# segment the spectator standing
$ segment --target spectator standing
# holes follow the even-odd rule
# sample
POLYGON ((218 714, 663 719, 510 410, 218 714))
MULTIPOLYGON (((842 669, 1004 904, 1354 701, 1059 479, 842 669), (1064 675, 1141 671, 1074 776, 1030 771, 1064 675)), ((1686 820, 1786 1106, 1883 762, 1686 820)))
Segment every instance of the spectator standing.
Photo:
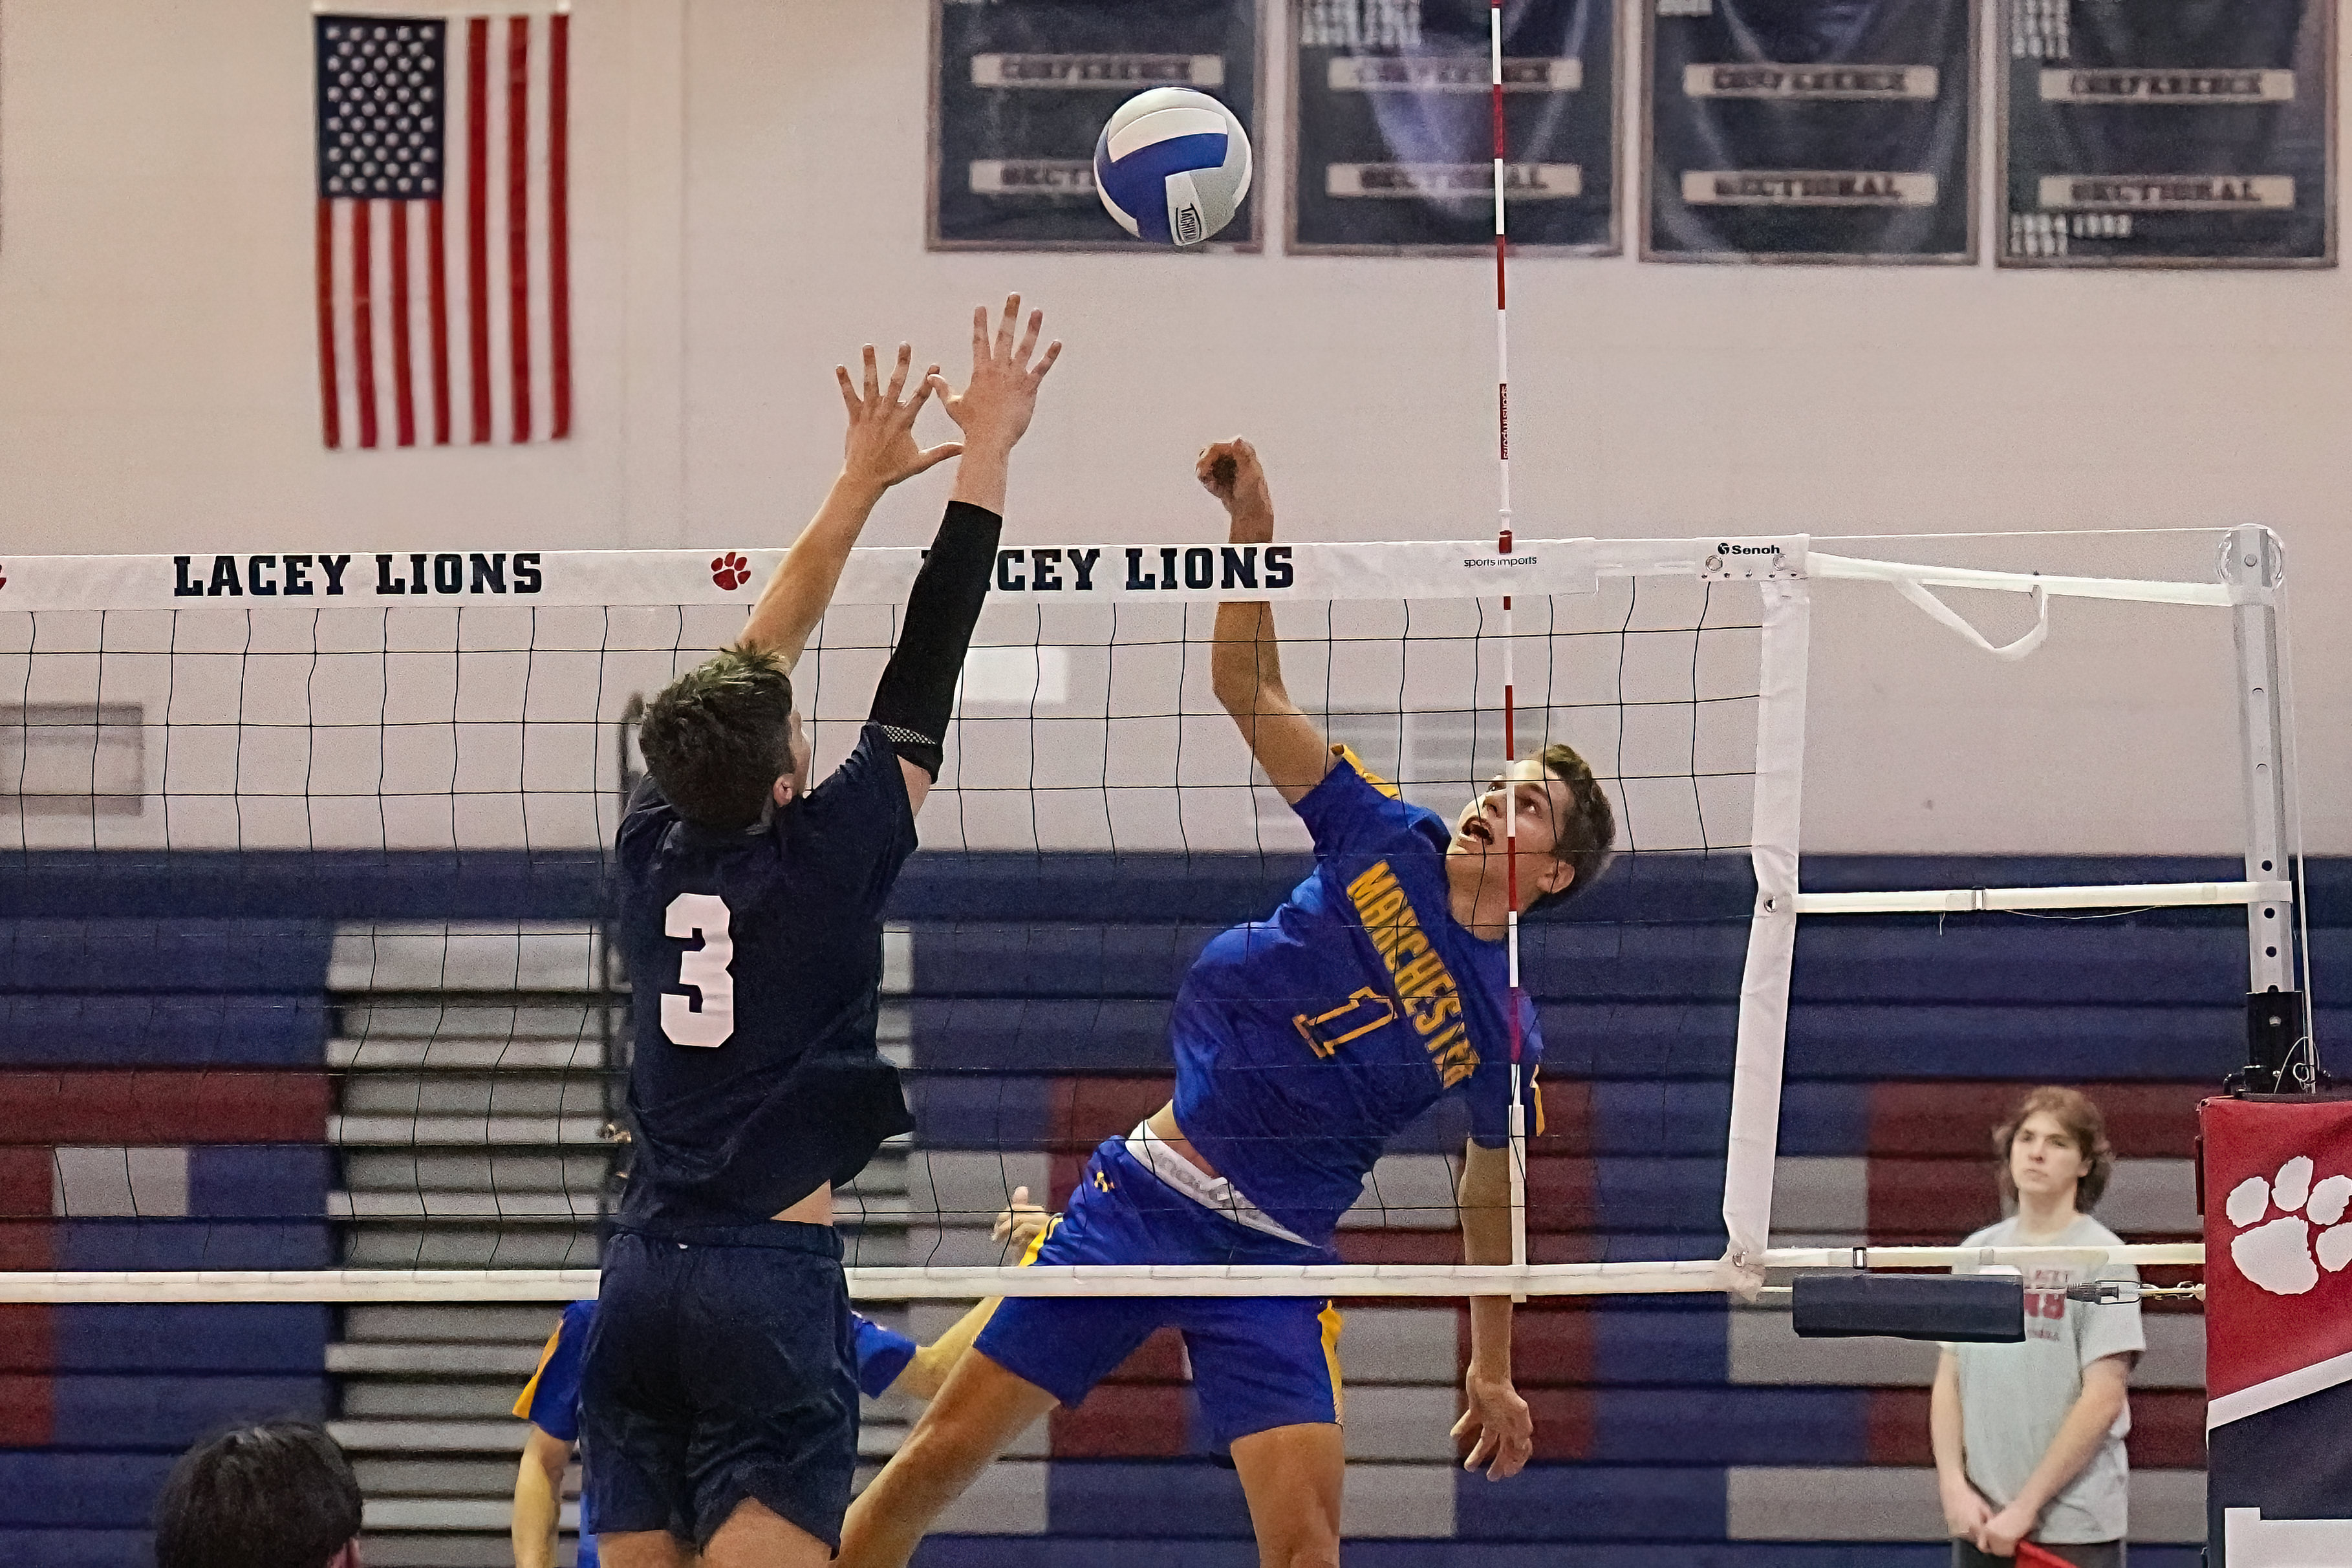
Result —
MULTIPOLYGON (((2138 1305, 2073 1302, 2065 1290, 2090 1280, 2137 1280, 2130 1266, 2082 1269, 2040 1263, 2022 1270, 2026 1336, 2021 1343, 1945 1344, 1932 1390, 1931 1435, 1943 1511, 1952 1537, 1954 1568, 1978 1568, 2014 1557, 2019 1541, 2028 1540, 2078 1568, 2124 1568, 2127 1521, 2127 1380, 2145 1341, 2138 1305)), ((2112 1247, 2120 1239, 2088 1213, 2105 1192, 2115 1163, 2101 1113, 2089 1098, 2069 1088, 2043 1087, 2030 1091, 1993 1139, 2002 1195, 2015 1204, 2011 1217, 1967 1238, 1964 1247, 2112 1247)))

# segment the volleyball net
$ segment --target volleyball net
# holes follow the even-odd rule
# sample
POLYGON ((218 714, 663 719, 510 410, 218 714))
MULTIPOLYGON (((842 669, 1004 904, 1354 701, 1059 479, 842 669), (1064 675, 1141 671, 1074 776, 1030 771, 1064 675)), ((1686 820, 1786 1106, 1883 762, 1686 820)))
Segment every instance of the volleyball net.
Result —
MULTIPOLYGON (((2236 905, 2248 911, 2252 991, 2297 995, 2290 738, 2279 654, 2280 559, 2264 530, 2072 538, 2079 572, 1984 565, 2052 548, 2001 539, 1524 540, 1509 554, 1450 543, 1007 547, 966 669, 943 770, 887 934, 882 1048, 903 1070, 917 1125, 836 1197, 854 1293, 871 1300, 1021 1294, 1535 1295, 1755 1290, 1772 1269, 1948 1266, 1954 1249, 1772 1246, 1773 1188, 1791 968, 1801 917, 2236 905), (1339 1265, 1021 1269, 992 1225, 1021 1191, 1047 1205, 1092 1148, 1167 1099, 1169 1004, 1190 960, 1218 928, 1266 915, 1314 862, 1306 831, 1265 781, 1209 685, 1215 604, 1272 601, 1290 695, 1368 769, 1448 819, 1510 760, 1565 741, 1590 761, 1618 814, 1620 863, 1559 916, 1523 922, 1515 963, 1544 1023, 1544 1086, 1556 1101, 1594 1077, 1661 1085, 1654 1114, 1721 1128, 1719 1221, 1599 1242, 1540 1127, 1513 1137, 1518 1262, 1458 1263, 1460 1111, 1446 1101, 1393 1142, 1340 1228, 1339 1265), (2150 635, 2200 638, 2237 686, 2249 850, 2242 880, 2021 888, 1806 889, 1800 865, 1811 627, 1823 584, 1854 624, 1902 601, 1902 636, 1958 635, 2006 661, 2063 639, 2071 610, 2098 601, 2150 635), (2018 596, 2026 629, 1996 640, 1951 605, 1954 590, 2018 596), (1724 1005, 1650 1004, 1657 965, 1723 979, 1724 1005)), ((629 981, 604 939, 613 836, 637 768, 633 723, 645 699, 733 636, 781 551, 647 551, 12 558, 0 603, 0 836, 12 866, 8 1091, 21 1128, 8 1164, 0 1301, 547 1301, 594 1294, 595 1239, 625 1178, 629 981)), ((859 549, 795 677, 820 778, 855 745, 919 552, 859 549)), ((2196 1263, 2194 1245, 2116 1249, 2100 1262, 2196 1263)))

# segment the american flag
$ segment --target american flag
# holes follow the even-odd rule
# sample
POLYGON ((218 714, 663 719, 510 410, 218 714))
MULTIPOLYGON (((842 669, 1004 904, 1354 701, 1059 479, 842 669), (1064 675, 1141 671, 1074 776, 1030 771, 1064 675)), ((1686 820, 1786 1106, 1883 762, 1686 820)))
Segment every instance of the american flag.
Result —
POLYGON ((318 183, 316 262, 322 428, 327 447, 509 443, 568 437, 572 421, 567 141, 569 16, 552 15, 436 18, 334 15, 314 16, 318 183))

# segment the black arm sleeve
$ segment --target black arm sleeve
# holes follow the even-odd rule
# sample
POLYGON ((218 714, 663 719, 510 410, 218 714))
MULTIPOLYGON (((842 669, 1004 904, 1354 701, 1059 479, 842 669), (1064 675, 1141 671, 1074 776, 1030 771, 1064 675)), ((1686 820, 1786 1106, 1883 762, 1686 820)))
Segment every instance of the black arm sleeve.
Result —
POLYGON ((898 642, 878 682, 869 717, 883 726, 898 755, 938 779, 956 684, 994 570, 1003 518, 999 515, 969 503, 952 500, 910 591, 898 642))

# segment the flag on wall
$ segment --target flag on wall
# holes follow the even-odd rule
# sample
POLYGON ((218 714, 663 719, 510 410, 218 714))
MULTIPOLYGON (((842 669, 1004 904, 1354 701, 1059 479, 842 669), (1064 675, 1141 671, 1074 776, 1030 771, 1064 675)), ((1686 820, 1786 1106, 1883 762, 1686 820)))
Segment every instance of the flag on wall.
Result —
POLYGON ((314 16, 317 171, 316 283, 323 441, 331 448, 520 443, 569 436, 572 415, 568 250, 568 16, 562 14, 449 19, 336 15, 314 16))

